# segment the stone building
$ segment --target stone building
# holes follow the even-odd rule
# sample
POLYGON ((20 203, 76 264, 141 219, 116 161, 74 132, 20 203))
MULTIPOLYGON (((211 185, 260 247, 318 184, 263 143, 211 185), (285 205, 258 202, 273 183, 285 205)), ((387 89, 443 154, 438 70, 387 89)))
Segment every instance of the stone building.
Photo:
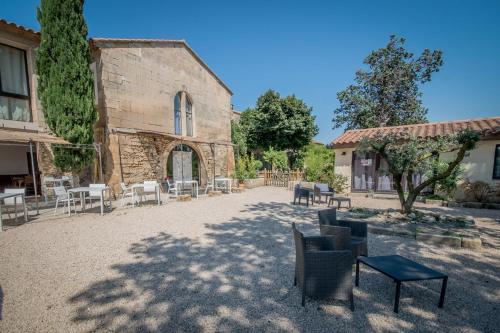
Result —
MULTIPOLYGON (((96 108, 99 114, 99 120, 95 126, 95 142, 102 146, 102 171, 98 169, 98 161, 91 171, 87 181, 103 181, 118 190, 120 182, 132 183, 150 179, 198 180, 202 187, 208 180, 218 176, 231 176, 234 169, 233 147, 231 143, 231 120, 234 116, 231 104, 232 92, 224 83, 183 40, 109 39, 97 38, 90 41, 93 60, 91 67, 95 75, 96 108), (101 171, 104 179, 98 180, 101 171)), ((11 186, 19 179, 32 175, 27 146, 32 143, 35 153, 35 171, 39 185, 44 176, 61 175, 52 163, 51 144, 65 144, 65 141, 52 135, 44 122, 42 109, 36 93, 37 79, 35 68, 35 51, 40 42, 40 34, 35 31, 0 19, 0 122, 0 189, 11 186)))
POLYGON ((231 140, 231 120, 233 113, 231 106, 231 91, 188 45, 184 40, 113 39, 96 38, 91 40, 94 62, 97 102, 100 119, 96 126, 96 141, 102 142, 106 152, 103 167, 106 182, 115 186, 121 182, 131 183, 149 179, 194 179, 203 184, 217 176, 230 176, 234 169, 234 158, 231 140))

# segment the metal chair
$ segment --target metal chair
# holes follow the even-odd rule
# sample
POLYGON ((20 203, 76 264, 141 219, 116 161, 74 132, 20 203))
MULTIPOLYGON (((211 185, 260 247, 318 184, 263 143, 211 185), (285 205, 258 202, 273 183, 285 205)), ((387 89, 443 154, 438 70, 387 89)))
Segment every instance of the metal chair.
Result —
POLYGON ((69 212, 71 209, 71 204, 73 204, 75 213, 76 213, 76 206, 75 199, 71 196, 68 193, 65 187, 63 186, 56 186, 58 187, 54 187, 54 193, 56 197, 56 201, 54 211, 54 215, 56 215, 57 210, 59 203, 63 203, 63 213, 66 206, 67 204, 69 212))
POLYGON ((121 197, 121 206, 123 207, 125 203, 125 199, 128 197, 132 198, 134 197, 133 193, 132 188, 126 186, 126 184, 122 182, 120 184, 122 192, 121 197))
POLYGON ((333 237, 323 236, 304 237, 302 233, 296 229, 294 222, 292 225, 294 235, 296 255, 296 263, 294 285, 298 284, 302 291, 302 306, 305 306, 305 295, 313 298, 334 299, 349 301, 351 310, 354 311, 352 276, 352 253, 348 250, 340 250, 337 248, 333 237))
MULTIPOLYGON (((89 189, 90 187, 89 194, 87 197, 85 197, 86 202, 88 200, 90 203, 91 209, 92 207, 93 200, 101 200, 102 193, 102 189, 106 188, 106 185, 104 184, 98 183, 100 184, 89 184, 89 189)), ((104 202, 104 197, 103 200, 104 202)))

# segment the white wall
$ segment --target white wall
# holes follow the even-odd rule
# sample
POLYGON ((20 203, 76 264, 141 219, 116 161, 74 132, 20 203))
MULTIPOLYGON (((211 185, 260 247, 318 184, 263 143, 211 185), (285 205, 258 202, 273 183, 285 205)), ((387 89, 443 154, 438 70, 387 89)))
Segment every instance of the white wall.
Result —
POLYGON ((342 175, 348 178, 348 187, 347 192, 351 192, 351 182, 352 160, 352 155, 355 148, 337 148, 339 149, 334 149, 335 153, 335 159, 334 172, 337 174, 342 175))
POLYGON ((29 174, 28 166, 28 162, 27 155, 28 148, 21 146, 4 146, 0 145, 0 175, 12 175, 29 174))
POLYGON ((471 181, 483 181, 491 184, 500 183, 500 180, 495 180, 492 178, 495 152, 496 145, 500 144, 500 140, 485 140, 479 142, 474 150, 469 152, 462 162, 463 172, 462 177, 471 181))

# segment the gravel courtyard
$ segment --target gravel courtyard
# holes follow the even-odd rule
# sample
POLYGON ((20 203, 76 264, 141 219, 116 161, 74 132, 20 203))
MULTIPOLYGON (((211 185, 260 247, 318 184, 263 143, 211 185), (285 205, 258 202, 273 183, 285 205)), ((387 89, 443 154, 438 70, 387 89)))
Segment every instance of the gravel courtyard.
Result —
POLYGON ((361 272, 360 287, 354 290, 355 313, 343 302, 318 302, 307 299, 306 308, 301 307, 299 289, 293 286, 294 254, 291 222, 295 221, 300 229, 310 235, 319 233, 316 220, 316 207, 294 206, 290 204, 293 192, 269 187, 250 190, 237 194, 201 198, 190 202, 169 202, 161 206, 117 209, 104 217, 92 213, 31 223, 0 233, 0 332, 150 332, 228 332, 239 331, 262 332, 413 332, 498 332, 498 314, 500 310, 500 249, 487 246, 478 252, 458 249, 444 249, 421 244, 409 239, 369 234, 369 255, 400 254, 449 274, 449 281, 444 310, 437 307, 441 282, 429 281, 403 284, 399 314, 393 313, 394 285, 390 279, 363 266, 361 272))

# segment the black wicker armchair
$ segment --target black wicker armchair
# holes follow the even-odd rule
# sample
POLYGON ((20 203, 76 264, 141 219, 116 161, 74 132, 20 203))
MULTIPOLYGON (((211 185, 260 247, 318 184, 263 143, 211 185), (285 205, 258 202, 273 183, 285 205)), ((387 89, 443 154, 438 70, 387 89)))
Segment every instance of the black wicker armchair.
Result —
POLYGON ((331 299, 335 299, 349 301, 351 310, 354 311, 352 276, 352 254, 350 250, 337 250, 333 237, 323 236, 304 237, 302 233, 295 228, 295 224, 292 225, 295 240, 296 258, 296 263, 294 285, 298 284, 302 291, 302 306, 305 306, 305 295, 312 298, 331 299))
POLYGON ((294 190, 294 199, 293 203, 295 206, 297 198, 298 200, 299 206, 301 202, 301 198, 305 198, 306 200, 306 205, 309 206, 309 200, 311 200, 311 204, 313 205, 315 196, 314 195, 314 191, 311 189, 306 188, 302 187, 301 186, 300 184, 296 184, 294 190))
POLYGON ((337 239, 337 243, 342 241, 342 244, 348 242, 353 255, 354 262, 358 256, 368 256, 367 223, 360 221, 336 220, 336 209, 329 209, 318 211, 320 230, 321 235, 327 235, 335 237, 337 239), (349 232, 348 232, 344 229, 349 229, 349 232))

